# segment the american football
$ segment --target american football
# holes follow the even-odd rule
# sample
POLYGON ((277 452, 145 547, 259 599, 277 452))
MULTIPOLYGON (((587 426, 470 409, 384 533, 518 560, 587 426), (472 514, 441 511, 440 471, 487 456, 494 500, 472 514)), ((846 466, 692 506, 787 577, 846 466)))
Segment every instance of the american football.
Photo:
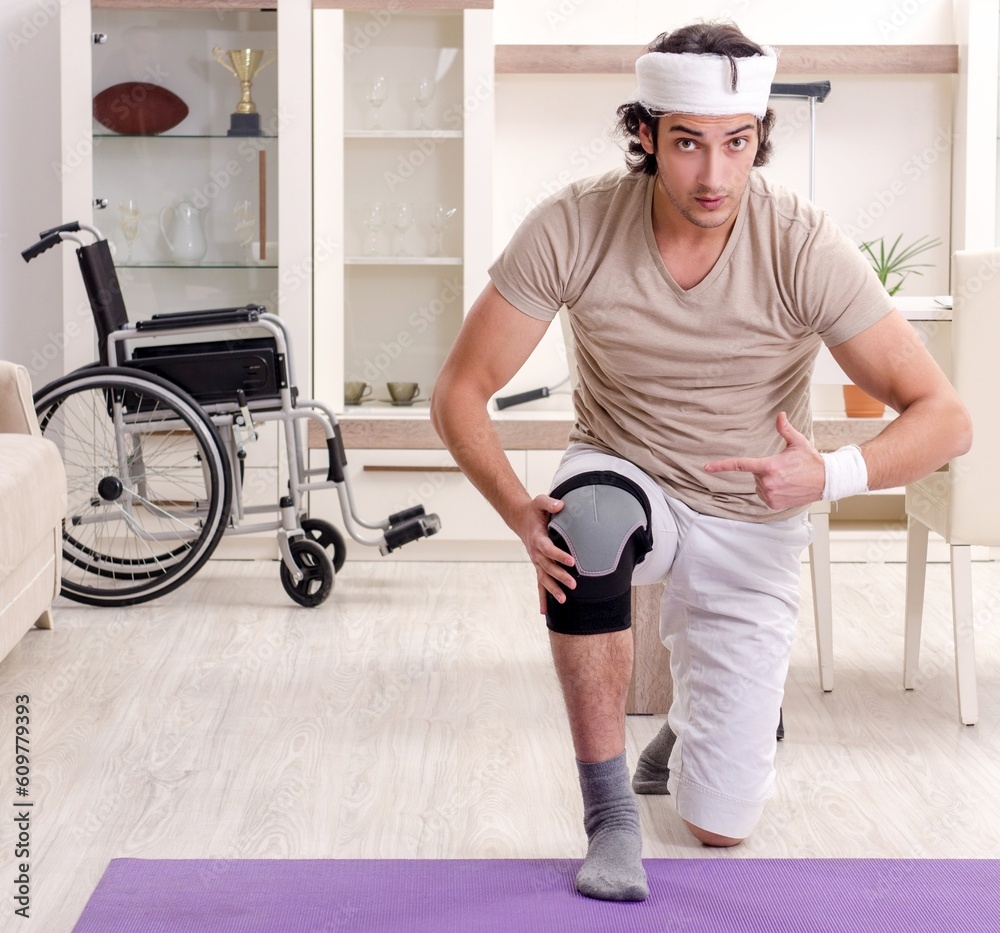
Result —
POLYGON ((93 112, 96 121, 114 132, 126 135, 153 135, 165 132, 176 126, 188 115, 189 109, 183 100, 164 87, 144 82, 124 82, 104 89, 94 97, 93 112))

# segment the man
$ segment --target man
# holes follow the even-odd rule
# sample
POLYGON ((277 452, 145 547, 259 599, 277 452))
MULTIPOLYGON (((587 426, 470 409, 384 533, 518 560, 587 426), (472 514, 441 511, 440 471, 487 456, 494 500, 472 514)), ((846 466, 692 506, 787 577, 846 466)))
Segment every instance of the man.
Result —
POLYGON ((777 58, 729 24, 698 24, 659 37, 637 63, 638 94, 618 111, 629 142, 629 170, 574 184, 535 209, 490 270, 492 282, 475 303, 434 387, 432 422, 462 468, 522 540, 536 570, 556 668, 565 698, 583 795, 588 848, 576 887, 590 897, 637 901, 647 895, 635 792, 668 794, 693 835, 707 846, 737 845, 754 827, 773 788, 776 727, 798 609, 800 557, 812 534, 804 510, 814 501, 906 484, 969 449, 972 429, 964 407, 860 254, 821 211, 752 171, 767 160, 773 113, 766 107, 777 58), (550 496, 530 497, 510 469, 487 414, 487 401, 516 374, 562 305, 567 307, 577 349, 576 423, 550 496), (625 699, 631 671, 630 585, 664 579, 668 573, 660 633, 671 654, 674 695, 667 725, 642 754, 631 787, 625 760, 625 699), (809 376, 822 341, 853 381, 900 414, 870 443, 821 456, 810 442, 809 376))

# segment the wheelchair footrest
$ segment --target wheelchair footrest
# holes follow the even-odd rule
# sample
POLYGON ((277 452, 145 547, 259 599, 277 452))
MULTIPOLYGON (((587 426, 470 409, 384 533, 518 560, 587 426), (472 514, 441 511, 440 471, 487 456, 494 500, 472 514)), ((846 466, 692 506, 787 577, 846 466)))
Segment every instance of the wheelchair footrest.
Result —
POLYGON ((392 525, 384 532, 385 544, 382 553, 387 554, 410 542, 436 534, 440 529, 441 525, 439 517, 435 514, 422 514, 392 525))
POLYGON ((425 515, 425 510, 422 505, 418 505, 393 514, 388 517, 389 526, 394 526, 413 518, 425 515))

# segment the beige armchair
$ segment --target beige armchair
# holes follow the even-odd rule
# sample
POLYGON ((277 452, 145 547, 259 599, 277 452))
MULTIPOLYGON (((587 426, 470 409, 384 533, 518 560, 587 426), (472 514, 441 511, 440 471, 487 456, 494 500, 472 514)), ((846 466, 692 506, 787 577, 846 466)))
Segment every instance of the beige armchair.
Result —
MULTIPOLYGON (((1000 460, 1000 416, 997 411, 997 400, 1000 395, 1000 370, 997 366, 996 349, 1000 342, 1000 250, 956 252, 951 273, 954 302, 952 330, 952 382, 972 416, 974 436, 971 452, 952 461, 947 468, 906 486, 905 506, 908 519, 904 657, 904 689, 912 689, 916 686, 929 529, 942 536, 950 547, 953 615, 959 719, 969 726, 978 720, 975 656, 971 546, 1000 547, 1000 496, 997 491, 997 465, 1000 460)), ((989 609, 994 616, 1000 614, 995 599, 989 609)))
POLYGON ((51 601, 60 589, 62 522, 67 510, 66 474, 60 452, 54 443, 42 437, 34 412, 29 374, 24 367, 0 361, 0 658, 4 657, 32 625, 47 629, 52 628, 51 601))

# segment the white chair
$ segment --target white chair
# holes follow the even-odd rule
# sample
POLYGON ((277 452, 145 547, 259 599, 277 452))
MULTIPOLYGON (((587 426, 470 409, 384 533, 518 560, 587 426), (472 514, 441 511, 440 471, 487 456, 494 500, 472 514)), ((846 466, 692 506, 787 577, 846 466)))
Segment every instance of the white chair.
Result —
POLYGON ((971 546, 1000 547, 1000 496, 997 489, 997 465, 1000 461, 1000 414, 996 408, 1000 390, 1000 371, 995 350, 1000 343, 1000 250, 958 251, 953 258, 952 382, 972 416, 974 434, 972 451, 952 461, 947 468, 906 486, 905 507, 908 519, 904 652, 904 689, 913 689, 916 685, 929 529, 942 536, 950 547, 953 615, 959 718, 966 726, 976 723, 978 714, 973 617, 971 546))
MULTIPOLYGON (((666 652, 659 638, 660 602, 664 584, 651 584, 632 588, 632 628, 635 645, 635 659, 626 710, 630 714, 666 714, 671 704, 672 686, 666 652)), ((833 690, 832 635, 832 602, 830 558, 829 516, 831 509, 830 502, 818 502, 809 507, 809 517, 815 531, 814 540, 809 549, 813 599, 821 685, 824 692, 833 690)))
POLYGON ((828 526, 832 503, 820 500, 809 507, 809 518, 814 530, 814 539, 809 549, 809 558, 820 683, 823 692, 833 691, 832 600, 830 531, 828 526))

